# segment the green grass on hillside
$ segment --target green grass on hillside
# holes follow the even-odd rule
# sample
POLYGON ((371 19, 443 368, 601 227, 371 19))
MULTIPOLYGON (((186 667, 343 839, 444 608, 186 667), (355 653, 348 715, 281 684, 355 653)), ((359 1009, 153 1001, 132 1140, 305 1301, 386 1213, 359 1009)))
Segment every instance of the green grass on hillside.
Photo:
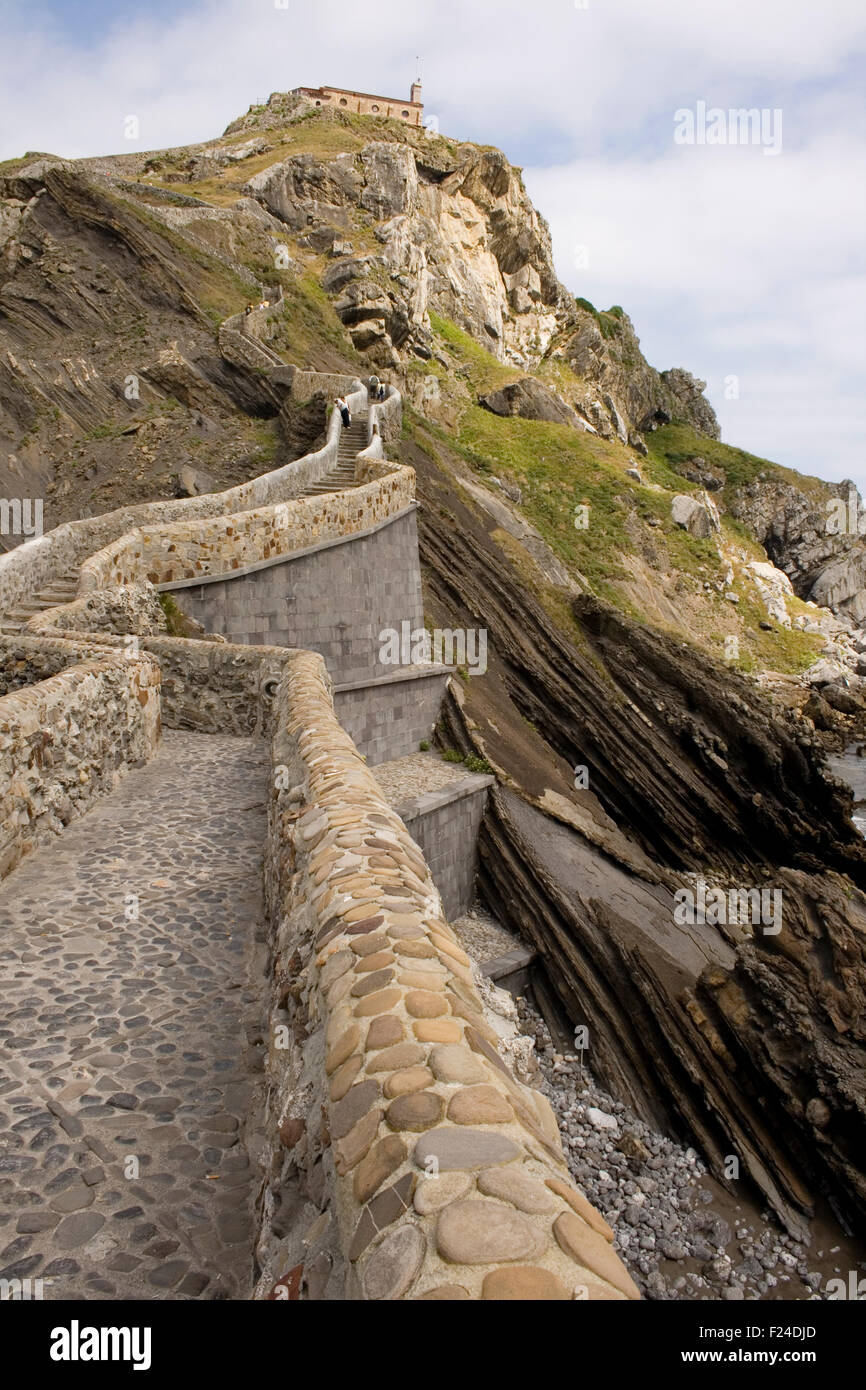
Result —
POLYGON ((451 321, 431 311, 429 316, 433 331, 440 339, 445 348, 456 360, 458 367, 476 392, 486 392, 520 379, 525 373, 514 367, 510 367, 502 363, 466 332, 451 321))
POLYGON ((618 557, 633 549, 625 524, 635 500, 633 483, 623 475, 620 451, 612 443, 563 425, 521 419, 517 417, 501 418, 476 405, 467 408, 460 423, 458 446, 467 462, 481 473, 507 476, 520 486, 523 496, 522 509, 555 552, 567 563, 573 563, 599 591, 606 591, 611 580, 625 576, 618 557), (581 505, 589 507, 587 529, 578 529, 574 523, 581 505))
POLYGON ((669 424, 645 436, 649 454, 643 465, 646 476, 665 488, 682 491, 694 490, 697 485, 678 472, 678 466, 696 457, 703 458, 709 465, 723 469, 727 480, 722 495, 727 502, 737 489, 749 484, 763 474, 766 478, 791 484, 807 494, 821 498, 826 493, 826 484, 816 477, 801 474, 736 447, 701 435, 685 424, 669 424))
POLYGON ((346 331, 334 309, 333 304, 313 274, 308 273, 296 278, 285 274, 276 277, 283 282, 283 311, 276 316, 277 330, 269 346, 292 362, 302 365, 309 360, 314 349, 325 347, 337 352, 349 363, 364 367, 367 361, 353 347, 346 331))

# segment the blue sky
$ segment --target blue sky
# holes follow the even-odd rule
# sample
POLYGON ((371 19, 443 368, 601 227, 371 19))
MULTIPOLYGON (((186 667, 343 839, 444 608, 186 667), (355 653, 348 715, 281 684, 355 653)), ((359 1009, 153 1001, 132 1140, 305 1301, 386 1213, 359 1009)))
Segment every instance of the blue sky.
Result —
POLYGON ((0 90, 0 160, 33 148, 71 156, 180 144, 213 136, 257 98, 307 82, 399 93, 408 88, 420 53, 426 105, 446 134, 500 146, 523 169, 529 192, 551 224, 558 272, 570 289, 603 307, 619 302, 631 316, 648 359, 659 368, 681 364, 706 380, 727 441, 827 478, 853 477, 866 493, 864 377, 866 370, 866 125, 863 102, 866 11, 861 0, 686 0, 435 0, 379 0, 372 6, 337 0, 138 0, 128 7, 111 0, 0 0, 0 30, 14 78, 0 90), (777 157, 749 144, 677 145, 673 138, 676 111, 710 107, 781 110, 782 143, 777 157), (141 140, 124 140, 124 119, 139 116, 141 140))

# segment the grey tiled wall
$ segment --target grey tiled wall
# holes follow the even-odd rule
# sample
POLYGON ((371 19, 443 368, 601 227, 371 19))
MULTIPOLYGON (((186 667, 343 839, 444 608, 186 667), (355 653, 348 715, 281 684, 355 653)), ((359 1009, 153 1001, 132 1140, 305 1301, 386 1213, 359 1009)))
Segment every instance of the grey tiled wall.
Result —
POLYGON ((411 835, 422 851, 441 896, 446 917, 451 922, 468 910, 474 900, 477 863, 477 838, 490 787, 495 780, 489 776, 473 774, 446 788, 405 803, 396 808, 411 835))
POLYGON ((323 656, 335 684, 369 680, 394 673, 395 667, 379 663, 379 632, 388 627, 399 631, 406 620, 413 630, 423 627, 423 606, 414 509, 370 534, 237 577, 171 591, 180 608, 207 628, 235 643, 286 646, 317 651, 323 656))
POLYGON ((365 686, 349 690, 334 690, 334 705, 337 718, 371 766, 417 752, 421 741, 429 738, 438 717, 448 678, 448 669, 440 669, 427 676, 401 681, 365 686))

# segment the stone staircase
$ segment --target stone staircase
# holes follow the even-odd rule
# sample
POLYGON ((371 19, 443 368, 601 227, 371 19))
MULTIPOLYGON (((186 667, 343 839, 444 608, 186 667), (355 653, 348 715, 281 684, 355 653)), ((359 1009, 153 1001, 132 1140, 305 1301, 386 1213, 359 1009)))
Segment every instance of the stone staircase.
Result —
POLYGON ((0 615, 0 635, 16 635, 24 629, 29 619, 37 613, 53 607, 71 602, 77 595, 79 583, 78 571, 67 571, 52 581, 30 598, 21 601, 16 605, 0 615))
POLYGON ((357 454, 367 446, 367 418, 366 413, 362 415, 355 415, 350 426, 342 430, 339 445, 336 465, 316 483, 310 486, 302 495, 307 496, 341 491, 355 487, 355 462, 357 454))

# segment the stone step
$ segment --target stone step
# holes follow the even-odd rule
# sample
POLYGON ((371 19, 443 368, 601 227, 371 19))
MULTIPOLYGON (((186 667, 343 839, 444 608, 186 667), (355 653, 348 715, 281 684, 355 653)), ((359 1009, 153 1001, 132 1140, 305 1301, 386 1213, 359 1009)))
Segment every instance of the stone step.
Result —
POLYGON ((23 603, 8 610, 5 616, 6 618, 23 623, 36 614, 42 612, 47 605, 38 604, 27 604, 23 603))
POLYGON ((329 494, 351 490, 351 488, 329 485, 317 484, 310 488, 304 495, 309 496, 323 494, 329 494))

